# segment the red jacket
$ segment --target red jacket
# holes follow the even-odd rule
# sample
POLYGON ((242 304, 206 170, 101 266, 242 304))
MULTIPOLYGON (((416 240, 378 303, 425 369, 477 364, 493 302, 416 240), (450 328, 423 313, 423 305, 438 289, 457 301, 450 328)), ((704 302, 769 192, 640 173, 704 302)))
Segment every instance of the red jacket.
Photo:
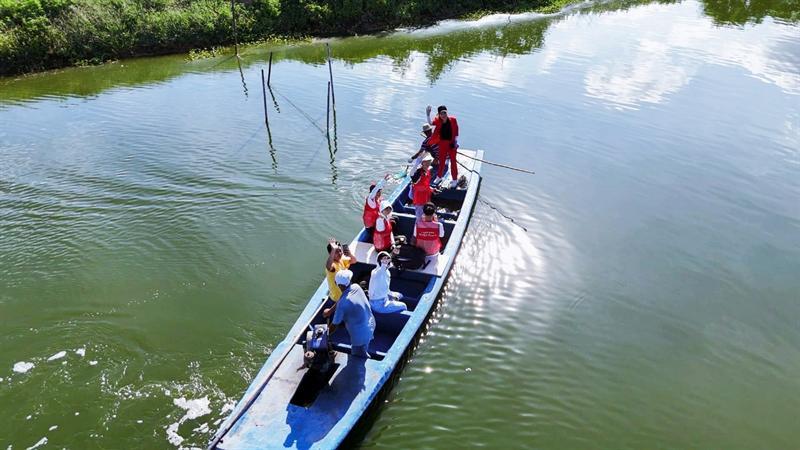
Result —
MULTIPOLYGON (((437 115, 434 119, 432 124, 435 128, 433 135, 434 139, 437 143, 442 140, 440 133, 441 133, 441 128, 442 122, 441 118, 437 115)), ((457 119, 453 116, 448 116, 448 120, 451 122, 452 132, 452 139, 449 141, 455 141, 459 135, 459 129, 457 119)))

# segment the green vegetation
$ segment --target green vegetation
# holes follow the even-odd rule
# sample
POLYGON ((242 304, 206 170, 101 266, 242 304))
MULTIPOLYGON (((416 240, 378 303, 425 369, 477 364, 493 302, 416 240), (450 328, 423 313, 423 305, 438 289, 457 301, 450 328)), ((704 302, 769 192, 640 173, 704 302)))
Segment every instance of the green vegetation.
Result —
MULTIPOLYGON (((0 76, 74 65, 90 65, 125 57, 187 52, 190 60, 204 59, 220 54, 220 46, 233 44, 232 18, 229 0, 0 0, 0 76)), ((426 25, 445 18, 476 18, 496 12, 510 13, 535 10, 548 13, 557 11, 576 0, 462 0, 455 2, 440 0, 236 0, 237 31, 239 42, 295 42, 309 35, 322 36, 362 34, 404 26, 426 25)), ((791 22, 799 21, 800 0, 702 0, 705 11, 716 22, 724 25, 757 22, 768 16, 791 22)), ((432 77, 436 78, 449 63, 433 57, 432 77)), ((610 2, 621 7, 645 3, 650 0, 617 0, 610 2)), ((455 42, 455 48, 463 47, 464 43, 455 42)))
MULTIPOLYGON (((230 2, 223 0, 0 0, 0 76, 72 65, 94 64, 125 57, 181 52, 232 44, 233 37, 230 2)), ((473 11, 519 11, 546 7, 564 0, 466 0, 457 2, 405 0, 248 0, 235 3, 239 42, 254 42, 280 36, 296 37, 309 35, 324 36, 368 33, 400 26, 423 25, 445 18, 459 17, 473 11)), ((208 56, 212 52, 195 52, 191 58, 208 56)))

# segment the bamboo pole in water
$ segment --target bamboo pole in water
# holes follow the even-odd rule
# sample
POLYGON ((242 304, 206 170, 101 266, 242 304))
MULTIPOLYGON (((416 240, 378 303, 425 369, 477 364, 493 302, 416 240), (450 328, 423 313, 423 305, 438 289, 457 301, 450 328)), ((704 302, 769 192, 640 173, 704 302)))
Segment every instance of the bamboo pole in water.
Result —
POLYGON ((331 106, 332 88, 332 84, 329 80, 327 87, 327 99, 326 122, 326 133, 329 137, 330 131, 330 110, 331 106))
POLYGON ((335 93, 334 88, 332 71, 331 54, 330 45, 326 42, 327 60, 328 60, 329 74, 330 92, 332 103, 335 110, 335 93))
POLYGON ((265 123, 268 127, 269 126, 268 115, 267 103, 266 94, 266 88, 264 76, 264 71, 262 68, 261 71, 262 87, 263 99, 264 113, 265 119, 265 123))
POLYGON ((271 72, 272 63, 273 59, 273 52, 270 52, 269 59, 268 71, 267 80, 266 82, 267 86, 270 86, 271 72))
POLYGON ((235 0, 231 0, 231 6, 232 20, 233 32, 235 48, 235 53, 237 57, 239 56, 238 45, 238 41, 236 21, 235 4, 235 0))

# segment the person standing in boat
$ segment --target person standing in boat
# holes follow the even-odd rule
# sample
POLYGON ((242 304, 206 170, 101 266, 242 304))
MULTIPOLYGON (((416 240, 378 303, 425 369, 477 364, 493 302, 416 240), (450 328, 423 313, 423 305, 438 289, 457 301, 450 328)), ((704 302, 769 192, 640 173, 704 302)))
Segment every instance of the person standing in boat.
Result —
POLYGON ((367 233, 367 242, 372 242, 376 219, 379 215, 379 206, 382 200, 382 189, 386 180, 391 176, 387 174, 383 179, 370 185, 370 192, 366 198, 362 216, 363 223, 367 233))
POLYGON ((427 256, 431 256, 438 255, 441 249, 441 238, 444 237, 444 228, 442 223, 437 220, 435 213, 436 209, 434 203, 427 203, 424 207, 422 219, 416 222, 413 233, 414 241, 411 243, 424 250, 427 256))
POLYGON ((431 185, 432 174, 431 165, 433 158, 430 154, 425 154, 422 160, 421 167, 412 175, 411 180, 413 187, 412 203, 415 209, 416 220, 419 221, 421 219, 424 205, 431 200, 433 192, 431 185))
POLYGON ((368 347, 373 337, 376 324, 369 302, 362 288, 357 284, 351 284, 353 273, 349 270, 341 270, 335 273, 335 282, 342 293, 341 297, 336 306, 331 323, 330 331, 331 335, 339 325, 344 325, 350 335, 351 347, 351 355, 358 357, 369 358, 368 347))
POLYGON ((401 293, 390 290, 391 276, 389 269, 391 262, 391 255, 387 252, 383 251, 378 254, 377 258, 378 264, 376 268, 371 271, 371 275, 368 290, 370 305, 374 312, 383 313, 391 313, 405 311, 407 308, 406 304, 399 300, 403 297, 401 293))
MULTIPOLYGON (((342 294, 341 290, 336 283, 334 278, 336 273, 341 270, 346 270, 353 264, 357 262, 356 256, 352 255, 347 246, 342 246, 339 242, 332 238, 330 238, 327 246, 327 250, 329 255, 325 265, 326 277, 329 288, 329 296, 334 302, 338 301, 342 294)), ((327 315, 331 315, 326 309, 327 315)))
POLYGON ((436 179, 433 184, 440 182, 444 174, 445 164, 449 159, 451 175, 452 175, 451 188, 456 187, 458 178, 458 169, 456 159, 456 153, 458 146, 459 127, 456 118, 448 115, 446 106, 442 105, 437 108, 437 116, 431 121, 430 113, 432 109, 429 104, 426 109, 426 116, 428 116, 428 120, 435 128, 433 135, 439 147, 439 162, 436 179))
POLYGON ((393 210, 391 202, 385 200, 381 202, 381 211, 375 222, 375 231, 373 237, 373 244, 376 251, 390 250, 394 242, 393 225, 391 215, 393 210))

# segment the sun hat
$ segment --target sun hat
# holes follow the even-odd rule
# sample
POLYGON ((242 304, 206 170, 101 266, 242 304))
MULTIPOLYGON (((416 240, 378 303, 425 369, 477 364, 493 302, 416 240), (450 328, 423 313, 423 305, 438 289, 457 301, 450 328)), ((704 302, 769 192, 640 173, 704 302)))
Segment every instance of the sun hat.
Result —
POLYGON ((432 162, 434 158, 433 157, 431 154, 426 152, 425 156, 422 158, 422 162, 423 162, 427 161, 432 162))
POLYGON ((422 126, 422 129, 421 133, 422 135, 427 137, 425 134, 425 132, 434 130, 434 127, 432 126, 428 123, 424 123, 422 126))
POLYGON ((388 252, 384 251, 382 251, 378 253, 377 257, 377 261, 380 262, 381 259, 385 257, 386 258, 391 258, 391 256, 388 252))
POLYGON ((342 285, 349 286, 353 275, 352 271, 345 269, 337 272, 335 276, 335 281, 337 285, 342 285))
POLYGON ((392 203, 388 200, 383 200, 380 205, 380 210, 382 211, 388 208, 392 208, 392 203))

